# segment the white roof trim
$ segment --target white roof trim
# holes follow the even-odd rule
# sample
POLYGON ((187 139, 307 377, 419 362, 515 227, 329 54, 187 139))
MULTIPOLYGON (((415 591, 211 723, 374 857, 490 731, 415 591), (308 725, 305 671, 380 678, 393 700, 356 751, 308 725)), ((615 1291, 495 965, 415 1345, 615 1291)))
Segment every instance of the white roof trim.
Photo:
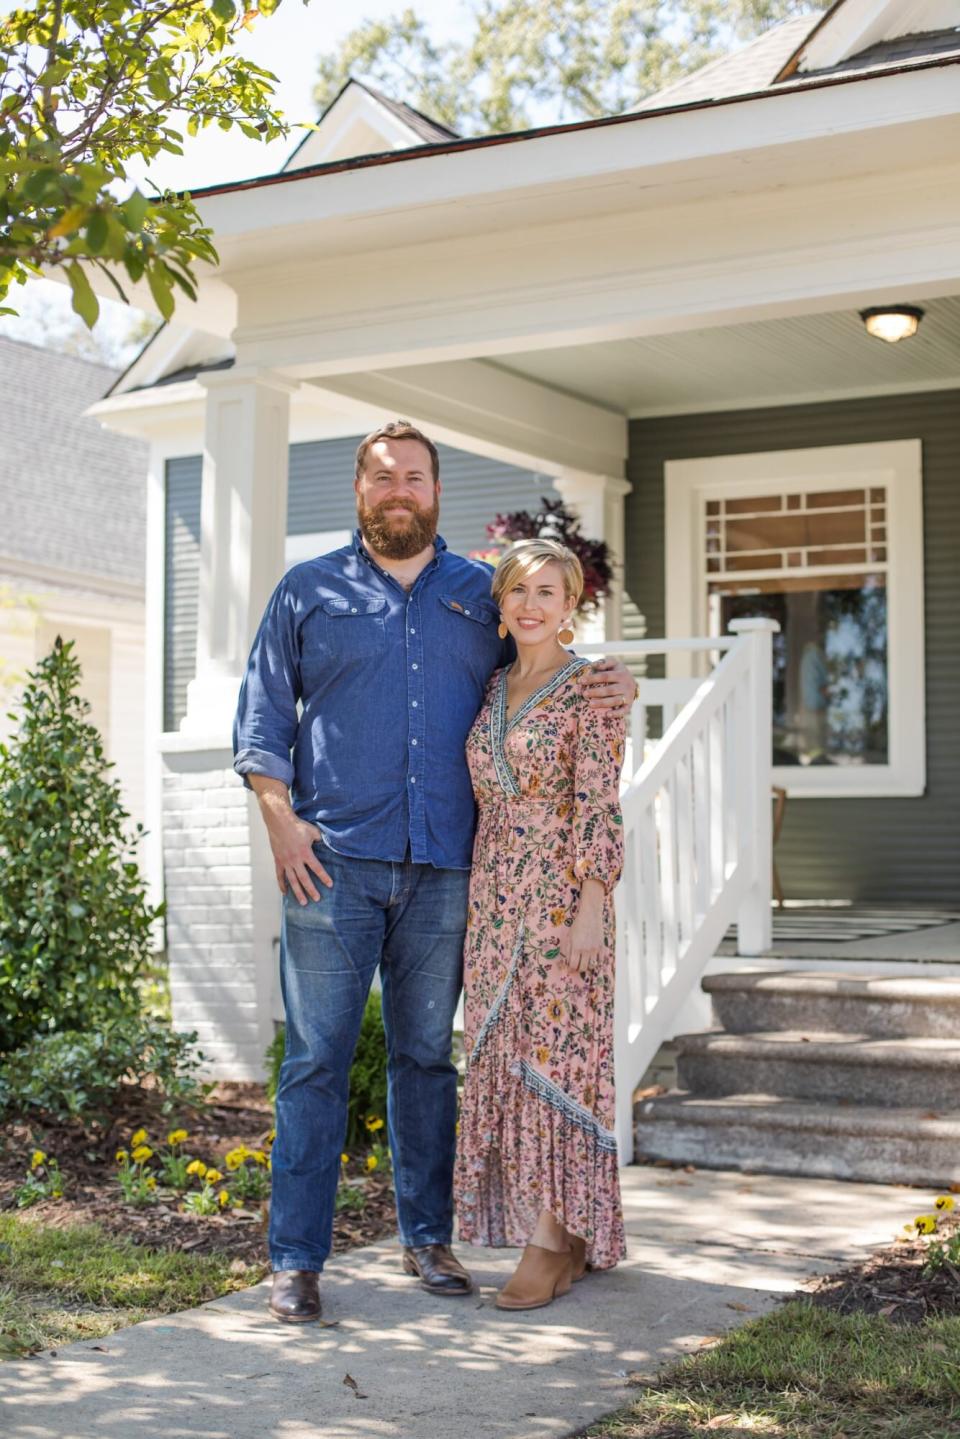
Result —
POLYGON ((798 73, 803 74, 832 67, 878 43, 905 35, 926 33, 960 26, 960 0, 842 0, 817 28, 805 46, 798 67, 798 73))
POLYGON ((282 169, 292 171, 312 166, 381 152, 411 148, 424 143, 422 136, 384 105, 363 85, 352 79, 323 115, 317 126, 286 161, 282 169))

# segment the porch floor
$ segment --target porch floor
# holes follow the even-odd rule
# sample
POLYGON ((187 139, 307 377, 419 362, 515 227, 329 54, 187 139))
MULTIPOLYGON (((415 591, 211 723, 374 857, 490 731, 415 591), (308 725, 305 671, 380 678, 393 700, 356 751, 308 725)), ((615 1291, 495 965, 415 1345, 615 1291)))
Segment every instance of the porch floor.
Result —
MULTIPOLYGON (((773 959, 827 959, 838 964, 882 961, 960 965, 960 910, 927 910, 893 906, 788 904, 773 911, 773 944, 766 954, 773 959)), ((736 930, 729 931, 718 950, 720 956, 737 956, 736 930)))
POLYGON ((401 1274, 395 1244, 379 1244, 334 1260, 322 1281, 327 1326, 283 1327, 268 1318, 266 1283, 185 1313, 121 1331, 98 1344, 81 1343, 25 1361, 0 1365, 0 1431, 9 1439, 124 1439, 134 1431, 162 1439, 446 1439, 467 1429, 472 1439, 535 1439, 572 1434, 629 1400, 633 1382, 713 1336, 766 1311, 808 1277, 829 1272, 889 1241, 928 1198, 906 1188, 765 1176, 633 1166, 622 1173, 630 1255, 611 1275, 591 1275, 551 1308, 521 1315, 497 1312, 493 1296, 516 1262, 516 1251, 460 1250, 480 1288, 472 1297, 445 1302, 427 1295, 401 1274))

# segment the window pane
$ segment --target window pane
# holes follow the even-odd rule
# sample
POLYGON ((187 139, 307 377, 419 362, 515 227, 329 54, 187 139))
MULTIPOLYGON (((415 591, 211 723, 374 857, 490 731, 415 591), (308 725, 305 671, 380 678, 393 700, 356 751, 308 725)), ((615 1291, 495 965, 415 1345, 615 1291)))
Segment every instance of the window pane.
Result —
POLYGON ((762 591, 755 584, 715 581, 710 585, 722 633, 733 619, 758 616, 775 619, 781 627, 773 642, 773 762, 778 765, 857 766, 888 763, 887 599, 884 575, 835 575, 763 582, 762 591))

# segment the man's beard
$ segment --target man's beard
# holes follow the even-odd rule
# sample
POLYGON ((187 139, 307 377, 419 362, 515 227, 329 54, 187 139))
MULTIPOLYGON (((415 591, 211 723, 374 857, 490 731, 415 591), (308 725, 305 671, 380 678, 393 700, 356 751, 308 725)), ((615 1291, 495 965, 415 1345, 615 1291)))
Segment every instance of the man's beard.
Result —
POLYGON ((374 551, 386 558, 397 560, 409 559, 420 553, 436 539, 439 512, 439 496, 435 492, 432 506, 425 510, 410 502, 388 499, 375 506, 367 506, 361 496, 357 496, 357 509, 359 526, 364 539, 374 551), (397 526, 388 511, 402 509, 411 515, 410 521, 397 526))

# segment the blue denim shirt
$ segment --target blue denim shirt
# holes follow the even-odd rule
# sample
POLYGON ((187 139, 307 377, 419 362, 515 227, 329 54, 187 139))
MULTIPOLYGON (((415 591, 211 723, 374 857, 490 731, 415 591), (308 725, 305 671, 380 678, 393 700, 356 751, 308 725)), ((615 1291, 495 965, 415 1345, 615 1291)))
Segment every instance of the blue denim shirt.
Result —
POLYGON ((490 594, 491 569, 486 564, 451 554, 438 536, 435 556, 408 591, 374 562, 356 532, 353 544, 292 568, 275 589, 255 639, 240 694, 234 729, 235 770, 242 776, 258 772, 290 785, 293 808, 300 817, 317 825, 332 849, 347 856, 392 861, 412 860, 442 868, 470 868, 475 814, 464 745, 492 672, 507 656, 497 632, 498 613, 490 594))

